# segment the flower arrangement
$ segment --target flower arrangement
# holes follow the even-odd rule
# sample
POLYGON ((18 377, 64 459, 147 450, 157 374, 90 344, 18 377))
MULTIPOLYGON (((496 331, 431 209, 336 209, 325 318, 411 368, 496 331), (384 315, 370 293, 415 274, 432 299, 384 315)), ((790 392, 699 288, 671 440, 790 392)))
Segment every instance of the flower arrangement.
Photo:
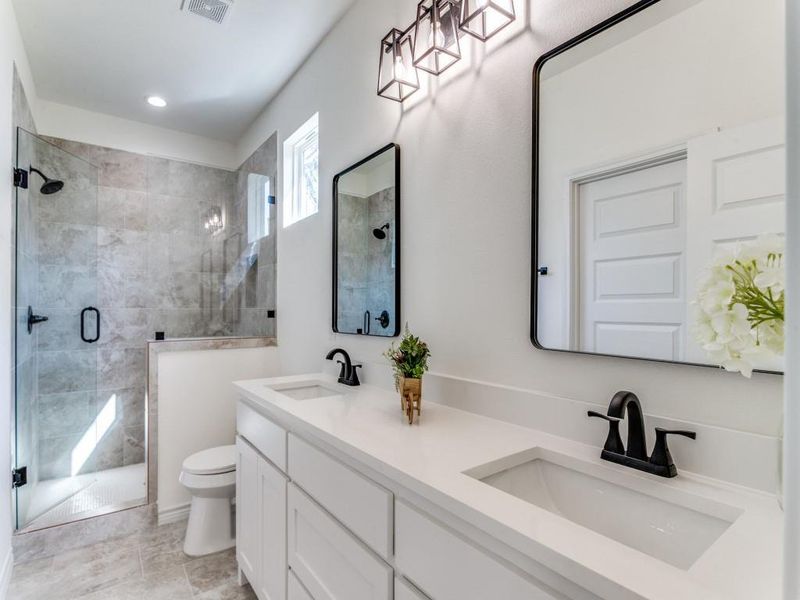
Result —
POLYGON ((701 281, 697 298, 694 303, 697 308, 696 339, 712 360, 727 370, 751 377, 755 362, 769 357, 782 356, 784 345, 784 240, 776 235, 763 235, 753 242, 739 245, 732 253, 719 256, 701 281))
POLYGON ((401 378, 420 379, 428 369, 428 360, 430 356, 429 346, 418 337, 411 334, 406 323, 403 337, 396 348, 394 344, 383 354, 392 364, 395 381, 395 387, 399 390, 401 378))

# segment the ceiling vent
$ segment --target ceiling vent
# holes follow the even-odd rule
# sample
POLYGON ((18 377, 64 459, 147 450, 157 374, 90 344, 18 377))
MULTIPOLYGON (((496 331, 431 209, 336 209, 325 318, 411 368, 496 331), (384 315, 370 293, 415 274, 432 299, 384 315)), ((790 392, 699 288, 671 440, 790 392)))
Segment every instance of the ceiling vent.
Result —
POLYGON ((182 9, 220 24, 223 22, 232 4, 232 0, 183 0, 182 9))

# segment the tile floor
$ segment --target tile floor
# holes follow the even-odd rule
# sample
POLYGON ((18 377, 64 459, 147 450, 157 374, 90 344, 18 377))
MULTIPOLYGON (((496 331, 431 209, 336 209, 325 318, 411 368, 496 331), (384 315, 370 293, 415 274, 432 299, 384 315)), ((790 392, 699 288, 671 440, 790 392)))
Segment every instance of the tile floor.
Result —
POLYGON ((8 600, 129 600, 253 600, 257 597, 249 586, 238 587, 234 549, 201 558, 190 558, 181 551, 186 521, 162 526, 152 530, 70 551, 51 557, 15 565, 8 600))

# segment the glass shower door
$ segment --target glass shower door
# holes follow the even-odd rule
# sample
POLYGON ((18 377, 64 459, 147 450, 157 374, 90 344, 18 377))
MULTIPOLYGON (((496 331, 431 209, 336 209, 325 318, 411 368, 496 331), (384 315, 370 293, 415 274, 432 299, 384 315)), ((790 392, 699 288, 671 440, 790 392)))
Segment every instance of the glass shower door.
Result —
POLYGON ((84 517, 89 506, 82 506, 81 492, 95 483, 98 469, 97 450, 117 418, 116 400, 104 401, 97 393, 100 314, 98 307, 98 169, 86 161, 20 128, 17 133, 16 243, 15 298, 15 387, 15 461, 18 483, 27 482, 16 488, 17 530, 33 530, 84 517))

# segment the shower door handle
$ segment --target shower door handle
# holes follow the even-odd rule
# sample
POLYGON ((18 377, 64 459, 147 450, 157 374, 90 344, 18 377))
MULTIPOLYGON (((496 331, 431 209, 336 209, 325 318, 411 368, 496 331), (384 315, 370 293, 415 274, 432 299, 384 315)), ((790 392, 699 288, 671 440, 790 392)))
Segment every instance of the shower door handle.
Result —
POLYGON ((100 311, 94 307, 86 307, 81 312, 80 326, 81 332, 81 340, 87 343, 96 343, 100 338, 100 311), (85 334, 85 317, 88 312, 94 312, 96 316, 96 333, 94 339, 87 338, 85 334))

